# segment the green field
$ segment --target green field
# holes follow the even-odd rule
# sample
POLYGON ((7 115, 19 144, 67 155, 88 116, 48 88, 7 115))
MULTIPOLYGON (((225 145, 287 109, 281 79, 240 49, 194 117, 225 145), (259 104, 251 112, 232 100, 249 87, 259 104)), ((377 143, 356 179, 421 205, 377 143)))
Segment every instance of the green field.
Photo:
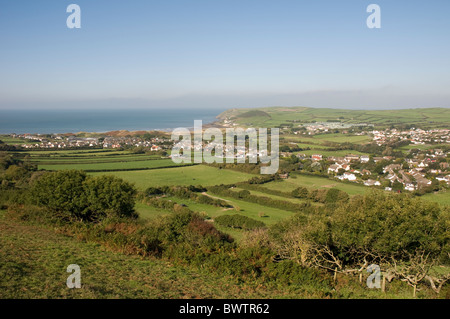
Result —
POLYGON ((444 205, 450 205, 450 191, 446 190, 448 191, 442 191, 435 193, 430 193, 423 196, 421 197, 426 200, 431 201, 444 205))
POLYGON ((273 127, 285 123, 292 123, 293 120, 308 123, 312 121, 321 122, 326 122, 327 120, 338 121, 345 123, 357 124, 361 123, 376 124, 381 127, 386 127, 395 124, 412 124, 425 126, 430 128, 441 127, 446 127, 450 121, 450 109, 446 108, 426 108, 389 110, 389 112, 382 110, 353 110, 322 108, 294 107, 267 107, 265 108, 239 109, 230 109, 220 114, 219 118, 229 118, 236 123, 247 126, 256 127, 273 127))
MULTIPOLYGON (((298 198, 294 198, 286 197, 270 194, 264 192, 253 190, 248 190, 252 195, 269 197, 270 198, 277 200, 281 200, 291 202, 296 204, 300 204, 305 202, 305 200, 298 198)), ((237 187, 232 190, 237 192, 244 189, 242 188, 237 187)))
POLYGON ((42 165, 38 165, 38 169, 53 170, 66 170, 73 169, 89 171, 112 170, 140 169, 151 169, 160 167, 175 166, 180 166, 180 164, 175 164, 172 160, 166 159, 162 159, 158 160, 129 161, 124 160, 120 162, 116 161, 116 162, 91 163, 87 164, 82 163, 74 164, 64 164, 42 165))
POLYGON ((337 180, 333 180, 326 178, 322 177, 305 175, 297 174, 291 174, 290 178, 286 180, 275 181, 264 184, 263 186, 269 189, 278 190, 286 192, 289 192, 299 187, 306 187, 312 189, 329 188, 333 187, 346 192, 350 195, 365 194, 370 188, 362 185, 346 183, 341 182, 337 180))
POLYGON ((361 144, 366 143, 371 141, 370 137, 366 135, 353 135, 347 134, 335 133, 333 134, 320 134, 314 135, 311 137, 311 141, 318 142, 323 142, 325 141, 337 143, 348 143, 361 144))
POLYGON ((104 174, 116 176, 135 184, 138 189, 143 190, 151 186, 154 187, 168 185, 199 185, 208 186, 222 184, 228 184, 245 181, 257 175, 243 173, 229 170, 220 169, 203 165, 196 165, 197 166, 167 168, 153 170, 131 171, 100 173, 92 173, 91 175, 97 175, 104 174))
POLYGON ((4 135, 0 135, 0 140, 6 144, 13 145, 31 144, 35 144, 39 142, 31 142, 31 140, 22 139, 18 138, 14 138, 9 136, 4 135))
MULTIPOLYGON (((20 299, 24 298, 39 299, 115 299, 120 298, 124 299, 149 298, 155 299, 190 298, 271 298, 275 295, 285 296, 285 291, 275 289, 267 290, 257 286, 251 287, 251 283, 242 283, 232 277, 207 272, 185 265, 177 267, 165 260, 148 257, 144 259, 137 256, 131 256, 109 251, 97 244, 84 242, 43 227, 20 224, 4 218, 4 212, 0 210, 0 231, 1 235, 0 248, 0 299, 20 299), (69 264, 78 264, 82 271, 82 289, 67 289, 66 282, 68 275, 66 269, 69 264)), ((301 295, 301 290, 289 296, 301 295)))
POLYGON ((114 162, 137 161, 141 161, 155 159, 161 159, 161 156, 133 155, 124 154, 122 155, 94 156, 79 156, 49 157, 44 157, 32 156, 31 159, 32 162, 38 164, 50 165, 57 164, 77 164, 100 163, 114 162))

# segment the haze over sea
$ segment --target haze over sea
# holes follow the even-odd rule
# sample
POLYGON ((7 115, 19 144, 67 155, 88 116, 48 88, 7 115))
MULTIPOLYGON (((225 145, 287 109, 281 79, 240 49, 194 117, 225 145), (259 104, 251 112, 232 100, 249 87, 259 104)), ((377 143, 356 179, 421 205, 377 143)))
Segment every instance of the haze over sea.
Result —
POLYGON ((170 109, 159 109, 101 110, 0 110, 0 134, 9 134, 14 133, 18 134, 31 133, 43 134, 60 133, 95 132, 105 132, 119 130, 135 131, 140 130, 171 130, 178 127, 193 127, 195 120, 203 120, 203 124, 214 122, 216 120, 216 116, 226 110, 216 109, 170 109))

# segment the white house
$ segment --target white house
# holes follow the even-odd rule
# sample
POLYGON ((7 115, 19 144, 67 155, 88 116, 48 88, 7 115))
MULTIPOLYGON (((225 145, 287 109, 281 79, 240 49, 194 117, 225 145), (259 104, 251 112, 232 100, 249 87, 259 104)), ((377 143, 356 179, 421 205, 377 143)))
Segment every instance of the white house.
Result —
POLYGON ((346 171, 343 175, 337 176, 338 179, 343 180, 345 179, 351 181, 356 181, 357 178, 356 177, 354 174, 347 172, 346 171))
POLYGON ((362 155, 360 158, 361 163, 367 163, 369 160, 370 159, 369 156, 365 155, 362 155))
POLYGON ((380 186, 381 184, 380 182, 376 180, 369 179, 365 181, 364 180, 364 185, 367 186, 380 186))

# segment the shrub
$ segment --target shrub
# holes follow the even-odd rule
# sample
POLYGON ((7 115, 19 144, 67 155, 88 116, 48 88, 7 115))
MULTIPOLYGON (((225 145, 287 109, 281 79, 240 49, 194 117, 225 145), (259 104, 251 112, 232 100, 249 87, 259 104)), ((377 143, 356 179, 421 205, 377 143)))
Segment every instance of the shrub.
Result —
POLYGON ((48 173, 43 175, 33 183, 31 191, 31 196, 33 203, 47 208, 64 219, 97 220, 108 215, 123 216, 134 216, 134 208, 136 191, 132 185, 116 177, 110 176, 89 177, 82 171, 71 170, 48 173))
POLYGON ((114 176, 106 176, 102 175, 97 177, 87 179, 84 184, 84 188, 87 207, 84 214, 91 219, 97 219, 105 215, 123 216, 130 217, 134 215, 134 207, 135 203, 134 196, 136 195, 136 191, 132 185, 114 176))
POLYGON ((233 228, 240 228, 246 230, 251 230, 253 229, 265 227, 265 225, 263 222, 255 220, 246 216, 244 216, 239 214, 235 214, 233 215, 222 215, 215 218, 215 222, 220 225, 233 228))
POLYGON ((300 198, 308 198, 309 192, 307 188, 305 187, 301 187, 294 189, 291 193, 293 197, 300 198))

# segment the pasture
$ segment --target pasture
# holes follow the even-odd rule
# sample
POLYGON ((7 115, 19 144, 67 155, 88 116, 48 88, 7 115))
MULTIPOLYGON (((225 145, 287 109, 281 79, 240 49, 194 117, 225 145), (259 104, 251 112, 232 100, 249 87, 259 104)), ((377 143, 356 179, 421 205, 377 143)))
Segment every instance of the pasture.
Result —
MULTIPOLYGON (((129 161, 123 158, 122 161, 117 160, 113 162, 81 163, 59 164, 51 164, 43 165, 39 164, 38 167, 39 169, 52 170, 71 170, 69 169, 83 170, 88 172, 91 171, 112 171, 138 169, 153 169, 163 167, 176 166, 180 166, 180 164, 175 164, 172 160, 168 159, 139 160, 129 161)), ((59 161, 56 163, 60 163, 59 161)))
POLYGON ((308 123, 313 121, 320 122, 325 122, 329 120, 352 124, 367 123, 374 124, 379 127, 387 127, 391 125, 408 124, 420 125, 425 127, 432 128, 443 126, 450 122, 450 109, 444 108, 420 108, 414 109, 384 110, 353 110, 322 108, 294 107, 265 107, 267 108, 247 109, 231 109, 226 111, 219 115, 220 118, 230 118, 235 122, 242 125, 246 125, 254 127, 273 127, 278 126, 284 123, 293 123, 294 120, 298 123, 308 123), (253 111, 256 116, 251 116, 253 111), (254 111, 261 111, 257 113, 254 111))
POLYGON ((196 185, 209 186, 223 184, 228 184, 245 181, 257 175, 244 173, 201 165, 194 165, 196 166, 177 167, 151 170, 123 171, 90 173, 95 176, 102 174, 113 175, 135 184, 139 190, 144 190, 149 187, 155 187, 169 185, 196 185))
POLYGON ((434 193, 430 193, 423 196, 422 197, 423 199, 441 204, 442 205, 450 205, 450 191, 448 190, 446 191, 441 191, 434 193))

